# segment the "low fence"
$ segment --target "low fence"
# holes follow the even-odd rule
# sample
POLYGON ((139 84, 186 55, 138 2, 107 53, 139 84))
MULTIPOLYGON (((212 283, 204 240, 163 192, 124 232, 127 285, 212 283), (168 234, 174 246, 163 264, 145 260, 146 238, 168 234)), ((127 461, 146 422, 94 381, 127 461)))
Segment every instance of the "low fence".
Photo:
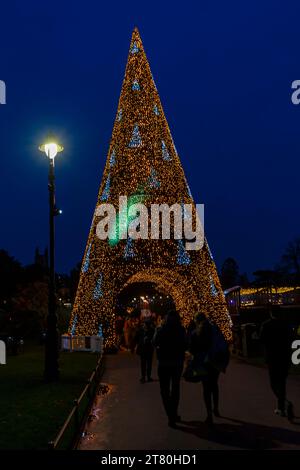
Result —
POLYGON ((103 371, 104 366, 104 362, 102 354, 99 357, 97 364, 93 372, 89 378, 86 385, 83 390, 78 399, 74 400, 74 406, 54 440, 49 442, 48 445, 49 449, 56 450, 69 450, 74 448, 78 444, 83 426, 92 406, 103 371))

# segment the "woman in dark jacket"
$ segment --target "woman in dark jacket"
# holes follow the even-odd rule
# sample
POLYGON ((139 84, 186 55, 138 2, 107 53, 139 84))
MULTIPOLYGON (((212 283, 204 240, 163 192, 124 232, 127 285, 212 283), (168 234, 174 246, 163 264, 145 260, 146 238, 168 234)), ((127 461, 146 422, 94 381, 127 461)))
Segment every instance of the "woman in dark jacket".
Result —
POLYGON ((176 422, 180 421, 178 414, 178 408, 180 396, 180 381, 183 369, 186 346, 186 338, 185 331, 181 323, 179 314, 174 310, 168 312, 165 320, 161 327, 157 328, 154 338, 154 343, 157 352, 158 366, 158 373, 161 395, 164 407, 169 420, 169 427, 176 427, 176 422))
MULTIPOLYGON (((220 351, 213 351, 214 327, 207 319, 203 313, 198 313, 195 319, 196 327, 190 338, 189 351, 193 356, 195 361, 204 366, 208 375, 204 375, 202 380, 204 400, 207 412, 207 417, 205 422, 208 424, 213 424, 213 412, 216 417, 220 417, 219 408, 219 389, 218 382, 220 370, 226 371, 225 370, 229 360, 229 353, 226 341, 222 338, 222 347, 220 351)), ((218 336, 218 341, 220 341, 220 336, 218 336)))

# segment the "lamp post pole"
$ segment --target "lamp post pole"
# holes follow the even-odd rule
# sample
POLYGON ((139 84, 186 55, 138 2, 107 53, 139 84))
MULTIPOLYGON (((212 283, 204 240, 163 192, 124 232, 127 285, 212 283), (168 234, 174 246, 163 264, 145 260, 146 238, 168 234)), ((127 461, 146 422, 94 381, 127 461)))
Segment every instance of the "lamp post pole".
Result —
POLYGON ((47 325, 45 351, 45 381, 54 381, 59 379, 59 369, 58 362, 59 350, 57 326, 56 304, 55 287, 55 225, 54 221, 55 213, 55 187, 54 158, 49 158, 49 172, 48 179, 49 201, 49 288, 47 325))
POLYGON ((55 174, 54 170, 55 166, 55 157, 57 153, 62 151, 63 147, 51 142, 40 146, 40 150, 46 153, 49 160, 48 188, 49 194, 49 282, 48 305, 48 309, 45 344, 45 362, 44 377, 47 382, 52 382, 59 379, 59 336, 57 328, 56 301, 55 288, 55 226, 54 217, 62 212, 57 210, 55 202, 55 174))

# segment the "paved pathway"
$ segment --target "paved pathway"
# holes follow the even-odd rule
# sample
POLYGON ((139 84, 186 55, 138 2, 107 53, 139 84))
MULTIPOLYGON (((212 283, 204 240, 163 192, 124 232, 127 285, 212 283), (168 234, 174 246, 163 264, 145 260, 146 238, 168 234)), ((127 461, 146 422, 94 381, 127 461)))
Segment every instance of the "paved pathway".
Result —
MULTIPOLYGON (((156 380, 152 383, 139 384, 139 358, 129 353, 124 352, 106 357, 106 370, 102 382, 111 385, 110 393, 97 399, 95 406, 98 418, 88 424, 87 430, 93 434, 92 439, 84 438, 79 448, 84 449, 134 450, 219 449, 300 449, 300 418, 293 424, 273 413, 276 404, 268 383, 268 375, 265 369, 244 364, 236 360, 232 360, 226 375, 222 374, 220 381, 221 398, 220 403, 220 411, 223 417, 218 419, 212 431, 203 423, 205 412, 202 397, 202 384, 189 384, 182 380, 180 411, 183 420, 178 429, 172 429, 167 426, 167 422, 161 402, 155 366, 153 375, 156 380)), ((288 395, 295 405, 296 415, 300 416, 300 376, 289 378, 288 385, 288 395)))

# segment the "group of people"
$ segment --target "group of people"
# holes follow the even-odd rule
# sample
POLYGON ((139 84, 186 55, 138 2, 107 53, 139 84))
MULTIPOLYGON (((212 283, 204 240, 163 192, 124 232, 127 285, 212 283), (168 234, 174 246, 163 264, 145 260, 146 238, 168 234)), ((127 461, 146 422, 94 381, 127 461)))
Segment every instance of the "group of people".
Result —
MULTIPOLYGON (((213 417, 219 417, 219 388, 218 381, 220 372, 225 372, 229 361, 229 346, 216 326, 210 322, 203 313, 199 312, 191 322, 187 330, 183 327, 179 314, 174 309, 169 311, 163 319, 152 317, 146 318, 142 321, 136 320, 130 335, 131 343, 127 343, 131 352, 136 352, 140 357, 141 374, 140 383, 152 382, 152 367, 154 352, 156 350, 158 365, 158 374, 161 397, 170 427, 176 427, 181 418, 178 413, 180 394, 180 383, 182 376, 188 380, 187 369, 192 362, 199 376, 197 381, 201 381, 203 386, 203 396, 207 414, 205 422, 209 425, 213 425, 213 417)), ((292 403, 286 399, 286 383, 290 361, 290 351, 291 339, 287 322, 282 320, 274 310, 269 320, 262 325, 261 334, 261 339, 265 346, 266 354, 266 360, 268 367, 271 387, 279 403, 274 413, 293 419, 293 408, 292 403)))
POLYGON ((146 317, 139 315, 129 315, 125 317, 118 315, 115 322, 115 330, 117 341, 117 345, 120 350, 125 350, 134 353, 136 348, 137 342, 137 334, 144 323, 151 323, 154 327, 158 327, 161 323, 161 315, 151 314, 146 317))
POLYGON ((207 360, 209 353, 213 347, 213 327, 204 314, 200 313, 196 315, 187 332, 181 323, 180 315, 174 310, 170 310, 165 317, 160 326, 156 327, 150 319, 144 321, 138 330, 135 337, 137 354, 139 354, 141 363, 141 383, 152 382, 152 365, 154 350, 156 350, 158 365, 158 375, 162 400, 168 419, 169 426, 174 428, 181 418, 178 413, 178 409, 180 397, 180 383, 187 358, 200 366, 205 364, 205 373, 201 379, 203 386, 204 398, 207 414, 206 423, 213 424, 213 415, 220 416, 219 409, 219 393, 218 380, 220 369, 225 370, 229 360, 229 351, 226 341, 226 351, 224 356, 214 363, 207 360))
MULTIPOLYGON (((197 373, 203 374, 197 381, 202 381, 203 389, 203 396, 207 414, 206 421, 209 425, 213 424, 213 416, 219 417, 219 389, 218 380, 221 371, 225 373, 229 360, 229 346, 216 326, 210 322, 203 313, 198 313, 188 326, 187 331, 182 325, 180 316, 175 309, 170 309, 163 319, 153 314, 145 318, 128 318, 124 320, 120 317, 116 327, 116 331, 120 347, 140 356, 141 376, 140 383, 152 382, 152 368, 154 352, 156 350, 161 397, 168 419, 169 427, 175 427, 180 420, 178 410, 180 395, 180 383, 182 376, 187 379, 187 366, 192 363, 196 365, 197 373), (216 338, 223 339, 222 348, 216 348, 216 338), (219 331, 219 337, 215 332, 219 331)), ((265 346, 266 356, 271 388, 277 399, 277 406, 275 413, 292 420, 294 415, 292 403, 286 399, 286 383, 290 362, 291 336, 288 324, 278 313, 278 309, 274 308, 271 312, 270 319, 263 323, 261 330, 260 337, 265 346)))

